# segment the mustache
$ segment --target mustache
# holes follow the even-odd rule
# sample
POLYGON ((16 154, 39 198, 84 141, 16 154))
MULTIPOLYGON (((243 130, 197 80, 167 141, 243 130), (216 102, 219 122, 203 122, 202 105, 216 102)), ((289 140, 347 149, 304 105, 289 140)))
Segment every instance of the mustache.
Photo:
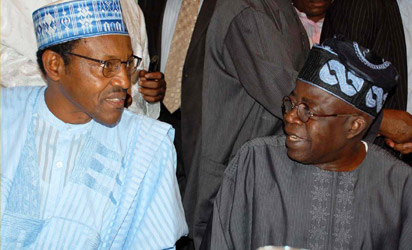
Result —
POLYGON ((118 86, 114 86, 113 88, 109 93, 109 94, 114 93, 127 93, 127 90, 129 89, 124 89, 118 86))

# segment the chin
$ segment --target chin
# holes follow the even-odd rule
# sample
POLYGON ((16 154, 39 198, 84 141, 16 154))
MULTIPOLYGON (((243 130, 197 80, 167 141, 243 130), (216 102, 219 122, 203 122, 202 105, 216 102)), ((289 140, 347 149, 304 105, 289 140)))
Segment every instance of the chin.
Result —
POLYGON ((289 148, 288 147, 287 152, 288 157, 294 161, 298 162, 302 164, 311 164, 310 161, 309 157, 308 157, 300 150, 294 150, 289 148))
POLYGON ((99 117, 94 117, 93 119, 97 122, 105 126, 109 127, 113 127, 117 125, 120 121, 121 120, 122 112, 119 114, 118 114, 108 117, 109 116, 99 117))

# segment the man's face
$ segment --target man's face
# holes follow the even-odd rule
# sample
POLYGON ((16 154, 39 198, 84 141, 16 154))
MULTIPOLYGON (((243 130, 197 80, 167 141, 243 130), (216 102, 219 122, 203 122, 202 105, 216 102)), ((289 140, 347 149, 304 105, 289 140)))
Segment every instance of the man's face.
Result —
POLYGON ((292 0, 295 7, 300 11, 305 13, 308 17, 316 22, 324 17, 332 1, 333 0, 292 0))
MULTIPOLYGON (((61 98, 60 103, 62 115, 71 114, 69 120, 77 121, 79 117, 88 120, 93 119, 105 125, 114 125, 120 120, 124 107, 127 89, 130 88, 130 79, 123 63, 119 72, 112 77, 108 78, 102 75, 102 68, 99 63, 75 56, 70 55, 70 60, 69 64, 65 66, 65 71, 60 79, 58 87, 58 92, 61 98)), ((82 39, 76 44, 71 52, 77 54, 101 60, 118 59, 125 62, 132 54, 132 50, 129 36, 115 35, 107 35, 82 39)))
MULTIPOLYGON (((348 145, 345 130, 345 123, 350 116, 336 117, 312 117, 304 124, 298 117, 296 107, 289 112, 284 114, 285 131, 287 135, 286 142, 288 156, 292 159, 301 163, 316 165, 335 162, 345 156, 341 154, 348 145)), ((312 113, 320 115, 333 114, 348 114, 353 113, 354 108, 337 98, 318 88, 298 80, 296 87, 290 96, 292 103, 296 105, 303 103, 307 105, 312 113)))

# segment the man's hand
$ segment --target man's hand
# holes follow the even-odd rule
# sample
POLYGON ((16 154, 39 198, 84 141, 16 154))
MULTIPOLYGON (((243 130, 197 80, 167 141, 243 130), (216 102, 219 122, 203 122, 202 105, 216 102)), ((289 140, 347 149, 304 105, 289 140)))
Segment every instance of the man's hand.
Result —
POLYGON ((140 87, 139 91, 143 96, 143 97, 147 102, 152 103, 160 101, 162 101, 164 97, 166 89, 166 83, 164 79, 163 74, 160 72, 152 72, 148 73, 146 70, 142 70, 138 73, 140 78, 138 83, 140 87))
POLYGON ((392 140, 387 138, 385 138, 385 141, 388 146, 399 152, 403 154, 408 154, 412 152, 412 142, 400 143, 396 143, 392 140))
POLYGON ((400 152, 404 154, 412 153, 412 117, 409 113, 400 110, 384 109, 383 117, 381 125, 379 130, 379 134, 387 138, 385 140, 387 145, 400 152))

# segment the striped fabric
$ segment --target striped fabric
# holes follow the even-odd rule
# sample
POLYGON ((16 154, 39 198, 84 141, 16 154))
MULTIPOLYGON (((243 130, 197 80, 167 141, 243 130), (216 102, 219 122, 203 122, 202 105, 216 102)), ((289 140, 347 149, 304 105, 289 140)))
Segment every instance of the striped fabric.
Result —
POLYGON ((299 249, 322 250, 358 250, 362 249, 375 250, 410 250, 412 245, 412 170, 409 166, 394 158, 376 145, 370 144, 368 152, 360 165, 354 170, 347 172, 338 172, 323 170, 315 166, 301 164, 293 161, 288 157, 284 137, 276 137, 272 136, 253 139, 242 146, 225 171, 221 186, 214 201, 214 206, 212 222, 204 238, 210 236, 210 244, 202 243, 203 249, 220 250, 250 250, 269 245, 294 247, 299 249))
POLYGON ((68 181, 68 177, 72 171, 78 158, 86 139, 87 134, 90 133, 91 123, 77 125, 65 124, 52 115, 45 105, 44 98, 39 103, 40 109, 45 110, 34 117, 34 125, 35 143, 38 155, 39 170, 40 178, 40 218, 45 219, 52 216, 56 203, 59 199, 59 196, 62 192, 68 181))
POLYGON ((400 75, 400 80, 395 92, 387 100, 385 106, 386 108, 406 110, 407 86, 406 55, 406 48, 402 20, 396 0, 335 0, 330 7, 326 15, 321 36, 321 42, 328 38, 332 37, 336 34, 342 34, 348 39, 356 41, 362 46, 370 49, 380 56, 393 63, 400 75))
POLYGON ((119 124, 112 128, 108 128, 93 121, 82 125, 71 125, 63 123, 49 112, 44 101, 44 87, 26 87, 2 90, 1 97, 1 134, 2 165, 1 182, 1 249, 173 249, 176 240, 187 233, 187 226, 185 221, 175 174, 175 164, 176 156, 172 144, 173 130, 169 125, 125 111, 119 124))

